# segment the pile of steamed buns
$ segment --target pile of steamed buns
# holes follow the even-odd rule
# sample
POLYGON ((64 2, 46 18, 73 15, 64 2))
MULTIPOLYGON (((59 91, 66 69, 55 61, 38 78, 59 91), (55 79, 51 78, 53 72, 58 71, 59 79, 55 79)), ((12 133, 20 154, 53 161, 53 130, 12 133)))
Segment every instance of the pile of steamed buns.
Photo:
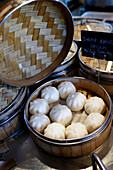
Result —
POLYGON ((72 82, 68 81, 65 81, 60 83, 57 87, 57 88, 53 86, 48 86, 41 90, 41 97, 36 99, 31 102, 30 101, 29 111, 31 115, 29 121, 32 127, 37 131, 41 133, 47 137, 54 139, 61 139, 59 140, 68 139, 74 139, 83 137, 91 133, 97 129, 104 123, 105 119, 106 118, 102 115, 105 111, 106 106, 105 103, 102 98, 95 96, 88 99, 87 99, 85 95, 80 92, 76 92, 76 88, 72 82), (84 121, 83 123, 78 122, 76 123, 72 123, 72 113, 76 114, 77 111, 83 110, 84 109, 88 116, 87 117, 84 121), (61 99, 65 100, 65 106, 64 104, 60 104, 60 100, 63 100, 61 99))

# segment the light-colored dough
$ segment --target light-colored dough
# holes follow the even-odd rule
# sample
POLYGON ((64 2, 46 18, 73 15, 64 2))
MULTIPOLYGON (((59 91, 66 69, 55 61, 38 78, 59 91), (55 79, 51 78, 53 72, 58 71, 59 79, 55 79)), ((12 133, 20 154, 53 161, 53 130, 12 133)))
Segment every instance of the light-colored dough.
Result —
POLYGON ((61 82, 58 86, 58 90, 60 95, 60 98, 65 99, 67 98, 69 94, 73 93, 77 90, 76 89, 72 82, 68 81, 63 81, 65 82, 61 82))
POLYGON ((46 100, 44 99, 36 98, 38 99, 36 99, 31 102, 30 103, 29 111, 32 115, 38 113, 43 114, 47 114, 49 111, 50 107, 46 100))
POLYGON ((66 128, 66 138, 69 139, 75 139, 83 137, 87 135, 88 135, 88 133, 85 125, 81 123, 77 122, 79 123, 73 123, 66 128))
POLYGON ((36 115, 33 115, 30 117, 30 121, 29 122, 33 128, 37 130, 38 132, 43 133, 44 130, 49 123, 50 125, 50 121, 49 117, 43 114, 34 114, 36 115))
POLYGON ((52 103, 57 102, 59 99, 59 93, 56 87, 50 86, 46 87, 41 91, 41 98, 45 99, 49 104, 52 103))
POLYGON ((69 124, 72 119, 72 113, 70 109, 65 105, 57 104, 59 105, 55 105, 50 112, 50 114, 49 114, 51 119, 53 122, 57 122, 62 124, 65 125, 69 124))
POLYGON ((54 139, 65 139, 65 129, 64 125, 63 125, 59 123, 54 122, 54 123, 49 124, 45 130, 44 131, 44 135, 47 137, 54 139))
POLYGON ((86 99, 86 103, 84 107, 85 111, 89 114, 93 112, 97 112, 103 114, 105 112, 105 108, 106 106, 104 100, 102 98, 95 96, 94 97, 90 97, 87 101, 86 99))
POLYGON ((104 123, 105 119, 105 118, 102 114, 98 113, 90 113, 86 119, 84 123, 85 124, 87 129, 89 133, 91 133, 97 129, 104 123))
POLYGON ((76 92, 71 94, 67 97, 66 102, 67 106, 73 111, 79 111, 83 109, 84 105, 86 102, 86 96, 79 92, 76 92))

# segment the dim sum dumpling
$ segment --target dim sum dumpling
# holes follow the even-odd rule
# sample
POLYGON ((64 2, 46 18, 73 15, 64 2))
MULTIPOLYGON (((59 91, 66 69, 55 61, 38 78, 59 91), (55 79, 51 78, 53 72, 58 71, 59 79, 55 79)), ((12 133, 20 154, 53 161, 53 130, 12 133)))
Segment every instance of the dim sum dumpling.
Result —
POLYGON ((77 122, 78 123, 73 123, 66 128, 66 138, 69 139, 74 139, 83 137, 87 135, 88 135, 88 133, 85 125, 81 123, 77 122))
POLYGON ((56 87, 50 86, 46 87, 41 91, 41 98, 45 99, 49 104, 52 103, 57 102, 59 99, 59 93, 56 87))
POLYGON ((102 98, 95 96, 94 97, 90 97, 87 101, 86 99, 86 103, 84 107, 85 111, 89 114, 93 112, 97 112, 103 114, 105 112, 105 108, 106 106, 104 100, 102 98))
POLYGON ((76 92, 71 94, 67 97, 66 102, 67 106, 73 111, 78 111, 82 110, 86 101, 86 96, 79 92, 76 92))
POLYGON ((53 122, 57 122, 63 124, 63 125, 67 125, 69 122, 70 124, 70 122, 72 119, 72 113, 70 109, 65 105, 57 104, 59 105, 55 105, 50 112, 50 117, 53 122))
POLYGON ((86 119, 84 123, 86 126, 88 132, 91 133, 97 129, 104 123, 105 119, 105 118, 102 114, 98 113, 90 113, 86 119))
POLYGON ((37 130, 38 132, 42 133, 48 124, 50 124, 50 120, 49 117, 44 114, 36 114, 34 115, 33 115, 30 117, 30 121, 29 122, 33 128, 37 130))
POLYGON ((31 102, 30 103, 29 111, 32 115, 38 113, 43 114, 47 114, 49 112, 50 108, 50 107, 46 100, 44 99, 36 98, 38 99, 36 99, 31 102))
POLYGON ((66 99, 68 96, 70 94, 76 91, 76 89, 72 82, 68 81, 63 81, 65 82, 61 82, 58 86, 58 89, 60 96, 62 99, 66 99))
POLYGON ((54 123, 49 124, 44 131, 44 135, 47 137, 54 139, 65 139, 65 129, 64 125, 63 125, 59 123, 54 122, 54 123))

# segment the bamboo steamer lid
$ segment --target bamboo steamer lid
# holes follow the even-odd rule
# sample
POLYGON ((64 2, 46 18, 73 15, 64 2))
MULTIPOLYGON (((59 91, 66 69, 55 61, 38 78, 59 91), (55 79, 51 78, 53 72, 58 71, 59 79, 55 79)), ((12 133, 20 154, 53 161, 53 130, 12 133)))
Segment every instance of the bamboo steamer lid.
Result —
POLYGON ((69 51, 72 42, 73 36, 73 22, 71 14, 66 6, 62 2, 50 0, 39 0, 37 1, 31 1, 17 2, 13 3, 7 7, 8 11, 5 8, 2 12, 3 14, 0 26, 0 79, 4 82, 11 85, 18 86, 28 86, 40 81, 46 77, 58 67, 64 59, 69 51))

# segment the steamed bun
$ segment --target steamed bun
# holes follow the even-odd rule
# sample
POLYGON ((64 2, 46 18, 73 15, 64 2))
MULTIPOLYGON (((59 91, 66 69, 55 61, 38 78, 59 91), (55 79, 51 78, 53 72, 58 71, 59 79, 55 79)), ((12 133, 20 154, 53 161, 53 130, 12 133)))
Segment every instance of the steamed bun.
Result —
POLYGON ((67 97, 66 102, 67 106, 73 111, 79 111, 83 109, 84 105, 86 102, 86 96, 79 92, 76 92, 71 94, 67 97))
POLYGON ((106 106, 104 100, 102 98, 95 96, 94 97, 90 97, 87 101, 86 99, 86 103, 84 107, 85 111, 89 114, 93 112, 97 112, 103 114, 105 112, 105 108, 106 106))
POLYGON ((50 112, 50 114, 49 114, 52 121, 55 122, 62 123, 60 124, 67 125, 69 122, 70 124, 70 122, 72 119, 72 113, 70 109, 65 105, 57 104, 59 105, 55 105, 50 112))
POLYGON ((85 124, 87 129, 89 133, 91 133, 101 126, 104 122, 105 120, 105 118, 102 114, 98 113, 90 113, 86 119, 84 123, 85 124))
POLYGON ((48 124, 50 124, 50 119, 48 118, 49 117, 43 114, 34 114, 36 115, 32 115, 30 118, 30 121, 29 122, 33 128, 37 130, 38 132, 42 133, 48 124))
POLYGON ((36 99, 31 102, 30 103, 29 111, 32 115, 37 113, 46 114, 49 112, 50 108, 50 107, 45 99, 42 99, 38 98, 36 99))
POLYGON ((68 81, 63 81, 65 82, 61 82, 58 86, 58 89, 60 96, 62 99, 66 99, 68 96, 70 94, 76 91, 76 89, 72 82, 68 81))
POLYGON ((74 139, 83 137, 87 135, 88 135, 88 133, 85 125, 81 123, 77 122, 79 123, 73 123, 66 128, 66 138, 69 139, 74 139))
POLYGON ((41 98, 45 99, 49 104, 52 103, 57 102, 59 99, 59 92, 58 91, 55 87, 51 86, 47 86, 49 87, 45 87, 41 92, 41 98))
POLYGON ((63 125, 59 123, 54 122, 54 123, 49 124, 45 130, 44 131, 44 135, 47 137, 54 139, 65 139, 65 129, 64 125, 63 125))

